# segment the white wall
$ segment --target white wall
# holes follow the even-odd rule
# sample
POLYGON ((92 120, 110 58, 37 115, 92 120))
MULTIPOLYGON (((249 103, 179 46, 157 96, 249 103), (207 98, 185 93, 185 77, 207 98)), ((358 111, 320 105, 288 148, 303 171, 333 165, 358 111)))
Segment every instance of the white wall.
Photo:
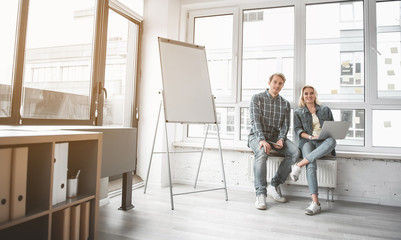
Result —
MULTIPOLYGON (((398 160, 375 159, 363 158, 358 159, 354 158, 337 157, 338 170, 337 175, 337 186, 334 192, 334 200, 342 200, 396 206, 401 206, 401 162, 398 160)), ((228 189, 244 190, 254 194, 253 176, 251 174, 251 152, 223 151, 223 157, 228 189)), ((204 155, 198 181, 198 186, 218 187, 222 187, 222 178, 219 154, 217 150, 207 150, 204 155)), ((194 154, 191 156, 175 155, 174 162, 174 182, 178 183, 193 184, 198 166, 199 156, 194 154)), ((309 197, 309 190, 307 186, 283 185, 282 189, 283 194, 296 196, 309 197)), ((325 201, 327 197, 327 188, 319 188, 319 197, 321 201, 325 201)))
MULTIPOLYGON (((158 37, 177 39, 179 34, 180 4, 181 0, 144 0, 143 33, 143 45, 141 54, 142 62, 139 95, 139 115, 138 138, 138 159, 137 174, 145 180, 148 167, 157 119, 158 111, 161 98, 158 93, 162 88, 162 83, 159 56, 158 43, 158 37)), ((163 162, 160 155, 153 158, 149 182, 160 185, 165 185, 167 182, 166 161, 163 162)), ((163 149, 162 140, 164 140, 163 127, 161 123, 158 129, 158 137, 156 143, 156 149, 163 149)), ((169 126, 169 132, 174 133, 174 126, 169 126)), ((169 133, 169 138, 175 137, 169 133)))
MULTIPOLYGON (((158 92, 162 87, 157 37, 165 37, 173 39, 180 39, 179 36, 185 36, 184 29, 185 20, 181 18, 186 16, 184 11, 180 12, 181 0, 146 0, 144 8, 144 23, 141 76, 140 83, 139 110, 140 117, 139 121, 138 144, 138 161, 137 174, 145 180, 150 157, 160 99, 158 92)), ((360 158, 350 158, 338 157, 338 185, 334 193, 334 199, 401 206, 401 160, 372 159, 368 157, 360 158)), ((229 189, 240 189, 253 192, 253 180, 249 172, 249 159, 250 152, 228 151, 222 151, 225 164, 227 182, 229 189)), ((199 156, 195 154, 184 154, 182 155, 174 155, 172 161, 173 181, 193 184, 199 156)), ((200 175, 200 185, 221 185, 221 176, 218 151, 207 150, 200 175)), ((149 182, 161 186, 166 186, 168 182, 166 158, 154 155, 149 182)), ((310 196, 307 186, 285 186, 283 190, 285 194, 304 196, 310 196)), ((156 143, 156 149, 162 149, 165 141, 163 131, 163 124, 158 129, 158 137, 156 143)), ((175 125, 169 127, 170 144, 174 138, 175 125)), ((181 3, 190 5, 200 1, 197 0, 183 0, 181 3)), ((326 189, 320 189, 321 199, 326 199, 326 189)), ((223 0, 218 3, 227 3, 223 0)), ((181 124, 176 126, 180 128, 181 124)))

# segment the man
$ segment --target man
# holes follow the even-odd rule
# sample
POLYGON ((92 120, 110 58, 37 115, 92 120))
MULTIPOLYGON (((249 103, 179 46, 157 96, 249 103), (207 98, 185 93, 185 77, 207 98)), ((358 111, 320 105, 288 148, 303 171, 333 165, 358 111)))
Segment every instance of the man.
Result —
POLYGON ((291 171, 291 165, 295 163, 300 157, 300 152, 297 146, 286 137, 290 126, 290 106, 289 102, 279 95, 286 81, 285 76, 281 73, 277 73, 270 76, 268 83, 270 87, 263 92, 254 95, 251 100, 250 107, 251 130, 248 139, 248 146, 254 151, 254 182, 256 193, 256 200, 255 205, 257 209, 266 210, 266 195, 271 196, 276 202, 286 202, 287 200, 277 191, 277 187, 286 181, 287 177, 291 171), (270 184, 267 188, 266 171, 266 162, 272 149, 285 156, 279 167, 275 175, 271 180, 270 184))

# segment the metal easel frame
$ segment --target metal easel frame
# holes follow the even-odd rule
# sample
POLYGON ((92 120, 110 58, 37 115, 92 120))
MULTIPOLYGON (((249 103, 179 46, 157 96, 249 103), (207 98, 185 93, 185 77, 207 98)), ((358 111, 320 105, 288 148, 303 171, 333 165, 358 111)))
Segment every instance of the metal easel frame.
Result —
POLYGON ((162 100, 160 103, 158 115, 156 125, 152 147, 152 150, 146 177, 144 189, 144 193, 146 193, 147 187, 153 156, 153 154, 167 154, 169 183, 171 206, 172 210, 174 210, 174 203, 173 196, 188 194, 204 192, 218 190, 225 190, 225 200, 228 201, 228 196, 226 182, 224 167, 222 152, 220 137, 219 128, 217 122, 216 125, 217 129, 217 133, 220 157, 222 170, 222 175, 223 179, 224 187, 186 192, 178 193, 173 193, 172 185, 171 170, 170 158, 170 154, 185 153, 194 153, 199 152, 201 153, 198 167, 195 181, 194 188, 196 188, 200 170, 203 154, 208 133, 209 125, 211 124, 207 124, 207 127, 203 142, 202 149, 199 151, 185 151, 173 152, 169 151, 168 137, 167 132, 167 121, 164 121, 165 134, 166 146, 166 152, 154 152, 154 148, 157 134, 158 125, 160 120, 160 116, 162 105, 162 100))

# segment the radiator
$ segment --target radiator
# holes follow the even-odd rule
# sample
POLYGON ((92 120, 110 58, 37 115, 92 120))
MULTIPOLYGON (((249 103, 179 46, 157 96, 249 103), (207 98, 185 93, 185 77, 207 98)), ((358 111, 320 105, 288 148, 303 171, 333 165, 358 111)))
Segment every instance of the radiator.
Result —
MULTIPOLYGON (((337 160, 317 160, 317 179, 319 187, 328 187, 328 195, 330 191, 332 195, 331 198, 333 201, 333 190, 337 185, 337 160)), ((267 161, 267 181, 269 182, 274 176, 283 158, 279 157, 270 156, 267 161)), ((300 185, 307 186, 308 184, 306 176, 306 167, 302 167, 300 175, 298 181, 295 182, 291 180, 289 175, 285 183, 293 185, 300 185)), ((250 175, 253 179, 254 175, 253 171, 254 157, 252 154, 249 158, 250 175)), ((329 195, 326 199, 329 200, 329 195)))

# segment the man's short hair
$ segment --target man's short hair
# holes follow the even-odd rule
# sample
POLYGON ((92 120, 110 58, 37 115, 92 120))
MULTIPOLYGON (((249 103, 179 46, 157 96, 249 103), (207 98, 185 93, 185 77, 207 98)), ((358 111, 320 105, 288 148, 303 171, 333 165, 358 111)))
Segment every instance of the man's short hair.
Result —
POLYGON ((283 73, 275 73, 271 75, 269 79, 269 82, 271 82, 273 77, 276 76, 277 76, 281 77, 284 81, 285 83, 286 81, 286 79, 283 73))

